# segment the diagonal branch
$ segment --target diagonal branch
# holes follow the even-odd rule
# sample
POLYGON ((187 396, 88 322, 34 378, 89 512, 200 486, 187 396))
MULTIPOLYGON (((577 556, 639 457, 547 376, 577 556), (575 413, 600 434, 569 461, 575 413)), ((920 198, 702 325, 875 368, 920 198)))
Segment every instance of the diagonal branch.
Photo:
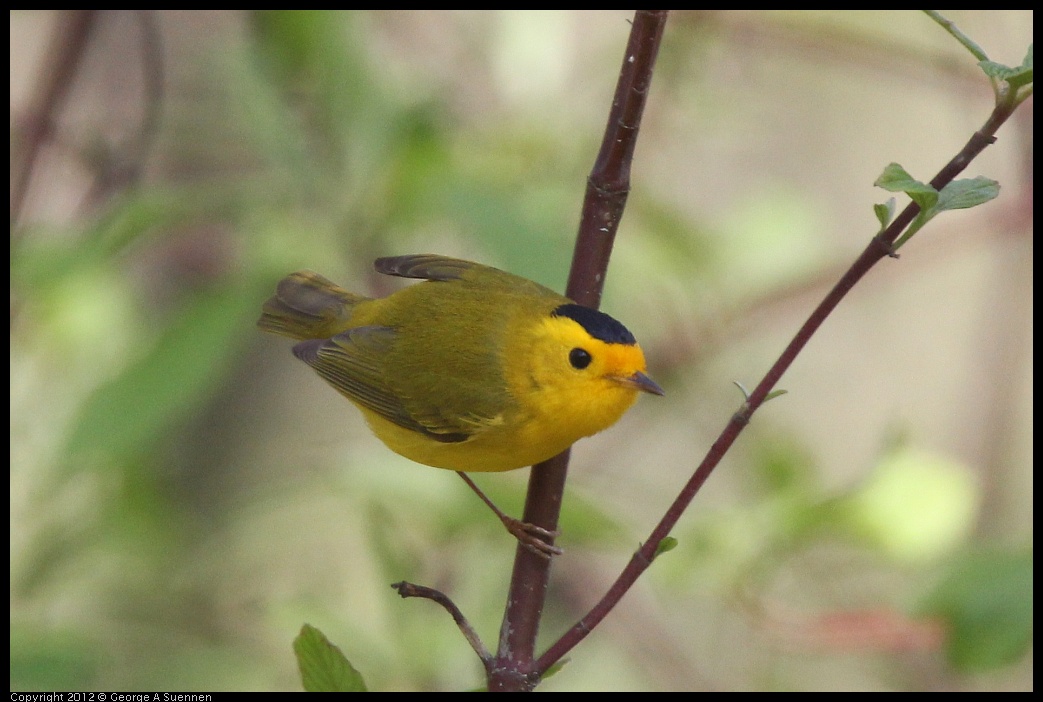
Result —
MULTIPOLYGON (((873 238, 862 253, 813 312, 741 408, 731 419, 669 509, 600 601, 540 657, 535 665, 537 674, 543 673, 588 635, 615 606, 656 557, 659 545, 669 534, 711 473, 748 423, 753 414, 763 403, 776 384, 820 326, 857 282, 882 258, 893 255, 891 247, 905 228, 914 220, 920 209, 915 203, 910 203, 883 232, 873 238)), ((982 128, 974 133, 963 148, 939 172, 930 182, 939 191, 964 170, 986 147, 995 142, 995 132, 1011 115, 1015 106, 1009 102, 998 104, 982 128)))
POLYGON ((467 619, 451 599, 439 590, 402 581, 391 585, 403 599, 414 597, 429 599, 442 606, 448 612, 488 671, 492 662, 492 657, 467 619))

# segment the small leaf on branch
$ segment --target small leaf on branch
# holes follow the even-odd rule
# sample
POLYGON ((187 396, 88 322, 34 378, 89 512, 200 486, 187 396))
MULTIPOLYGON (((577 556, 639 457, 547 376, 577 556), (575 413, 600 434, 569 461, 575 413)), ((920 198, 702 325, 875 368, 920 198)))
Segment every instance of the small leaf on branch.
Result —
POLYGON ((905 192, 924 211, 929 210, 938 200, 938 191, 930 185, 917 180, 907 173, 901 165, 896 163, 890 163, 884 170, 880 177, 874 182, 875 186, 880 187, 890 192, 905 192))
POLYGON ((565 657, 559 660, 549 667, 546 672, 545 671, 541 677, 543 681, 559 672, 566 664, 570 662, 570 658, 565 657))
POLYGON ((987 76, 994 79, 1006 81, 1014 88, 1018 88, 1033 82, 1033 45, 1030 45, 1022 64, 1016 67, 1010 67, 1000 63, 988 60, 983 60, 978 63, 987 76))
POLYGON ((1006 81, 1012 86, 1016 88, 1027 84, 1033 82, 1033 68, 1017 67, 1012 68, 992 61, 978 62, 986 74, 997 79, 1006 81))
POLYGON ((979 176, 978 178, 957 180, 953 181, 944 187, 940 193, 938 202, 931 212, 931 216, 946 210, 965 209, 979 205, 996 198, 999 193, 999 185, 997 181, 979 176))
POLYGON ((893 197, 888 199, 885 203, 874 204, 873 208, 876 216, 881 225, 882 232, 890 223, 893 218, 896 207, 896 199, 893 197))
POLYGON ((653 559, 675 548, 678 544, 678 540, 675 538, 670 536, 666 536, 659 542, 653 555, 653 559))

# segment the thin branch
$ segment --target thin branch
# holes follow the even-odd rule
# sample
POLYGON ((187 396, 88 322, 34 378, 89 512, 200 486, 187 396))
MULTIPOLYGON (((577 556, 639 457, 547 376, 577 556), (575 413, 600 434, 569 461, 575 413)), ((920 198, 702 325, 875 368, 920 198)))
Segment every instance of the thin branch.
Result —
MULTIPOLYGON (((579 303, 594 307, 599 305, 613 242, 629 191, 630 167, 643 111, 668 11, 636 11, 600 151, 589 179, 566 295, 579 303)), ((533 666, 536 636, 545 600, 551 562, 519 546, 517 551, 495 665, 489 679, 489 690, 531 690, 540 679, 533 666)), ((533 467, 522 520, 552 532, 556 531, 566 480, 569 451, 533 467)))
POLYGON ((162 47, 162 35, 159 28, 155 10, 138 10, 133 12, 139 26, 142 80, 143 84, 141 121, 137 131, 126 143, 113 145, 107 148, 102 159, 96 165, 95 181, 83 201, 89 205, 99 202, 118 190, 130 187, 141 179, 148 158, 158 138, 163 112, 164 90, 164 69, 162 47))
POLYGON ((922 10, 925 14, 941 26, 972 54, 978 61, 987 61, 988 57, 983 50, 960 30, 956 26, 953 22, 945 17, 935 10, 922 10))
MULTIPOLYGON (((11 178, 11 222, 16 223, 21 216, 39 157, 45 144, 50 140, 83 60, 91 37, 98 23, 99 11, 63 11, 48 51, 48 61, 39 80, 40 88, 31 101, 22 122, 21 144, 15 149, 11 178)), ((142 120, 136 134, 125 144, 107 148, 100 162, 91 164, 95 171, 94 181, 82 202, 90 204, 100 201, 115 189, 128 187, 139 179, 148 156, 156 140, 162 115, 163 91, 163 68, 160 33, 154 10, 134 10, 141 37, 141 62, 143 77, 142 120)))
POLYGON ((60 13, 58 24, 47 51, 47 63, 41 74, 39 90, 32 100, 23 121, 21 144, 15 152, 19 155, 12 169, 11 180, 10 222, 16 223, 22 211, 38 158, 45 143, 49 138, 82 62, 93 29, 100 11, 96 10, 67 10, 60 13))
POLYGON ((493 661, 491 653, 487 650, 477 634, 460 610, 450 598, 439 590, 402 581, 391 585, 403 599, 414 597, 429 599, 437 603, 447 610, 475 652, 486 667, 486 672, 490 671, 493 661))
MULTIPOLYGON (((897 238, 919 213, 919 207, 913 202, 882 232, 873 238, 862 253, 813 312, 781 355, 752 393, 740 411, 733 416, 695 472, 663 517, 600 601, 537 660, 536 669, 538 673, 544 672, 587 636, 614 607, 655 558, 659 543, 669 534, 698 491, 776 384, 820 326, 857 282, 880 260, 893 254, 891 248, 897 238)), ((930 182, 939 191, 964 170, 975 157, 996 140, 995 133, 1011 114, 1013 109, 1008 102, 997 105, 982 129, 974 133, 965 146, 930 182)))

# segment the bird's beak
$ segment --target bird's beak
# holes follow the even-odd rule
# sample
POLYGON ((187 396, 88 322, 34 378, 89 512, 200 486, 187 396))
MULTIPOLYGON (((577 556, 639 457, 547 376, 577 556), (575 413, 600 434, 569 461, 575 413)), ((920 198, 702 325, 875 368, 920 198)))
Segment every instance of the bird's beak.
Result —
POLYGON ((622 385, 644 392, 661 396, 665 395, 665 391, 645 373, 639 371, 630 376, 616 377, 612 379, 622 385))

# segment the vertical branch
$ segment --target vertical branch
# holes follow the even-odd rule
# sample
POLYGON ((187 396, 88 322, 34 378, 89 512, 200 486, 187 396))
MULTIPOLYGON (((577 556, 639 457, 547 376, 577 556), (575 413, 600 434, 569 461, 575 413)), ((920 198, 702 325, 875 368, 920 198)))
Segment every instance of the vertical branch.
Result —
POLYGON ((589 178, 567 287, 566 295, 581 304, 595 308, 599 306, 610 254, 630 189, 630 170, 640 124, 668 11, 638 11, 636 14, 601 147, 589 178))
MULTIPOLYGON (((51 139, 101 16, 98 10, 67 10, 59 14, 36 90, 19 125, 11 166, 11 223, 18 223, 30 191, 37 163, 44 147, 51 139)), ((113 144, 89 160, 93 181, 81 202, 88 204, 96 203, 111 195, 116 189, 128 187, 140 179, 149 152, 157 137, 160 125, 163 91, 163 65, 159 27, 154 9, 133 11, 140 28, 143 90, 141 126, 135 134, 123 144, 113 144)))
POLYGON ((12 159, 10 221, 14 224, 19 218, 28 190, 37 159, 54 126, 55 118, 61 111, 87 47, 88 41, 99 14, 98 10, 70 10, 62 12, 58 20, 58 25, 47 51, 47 61, 42 72, 39 90, 32 100, 23 124, 21 143, 16 152, 18 157, 12 159))
MULTIPOLYGON (((600 151, 589 178, 566 295, 579 303, 595 308, 599 305, 612 246, 629 191, 630 168, 642 115, 668 11, 637 11, 635 16, 600 151)), ((535 643, 546 594, 551 561, 518 547, 497 655, 489 675, 489 690, 531 690, 540 679, 534 667, 535 643)), ((565 452, 532 468, 523 517, 525 521, 552 531, 556 531, 567 472, 569 452, 565 452)))
POLYGON ((155 10, 132 10, 137 20, 141 35, 141 66, 143 87, 141 124, 137 132, 123 144, 113 144, 96 168, 94 183, 84 198, 84 203, 93 204, 111 196, 116 190, 128 188, 138 182, 142 177, 148 156, 158 137, 162 115, 164 88, 164 73, 161 35, 155 10))

